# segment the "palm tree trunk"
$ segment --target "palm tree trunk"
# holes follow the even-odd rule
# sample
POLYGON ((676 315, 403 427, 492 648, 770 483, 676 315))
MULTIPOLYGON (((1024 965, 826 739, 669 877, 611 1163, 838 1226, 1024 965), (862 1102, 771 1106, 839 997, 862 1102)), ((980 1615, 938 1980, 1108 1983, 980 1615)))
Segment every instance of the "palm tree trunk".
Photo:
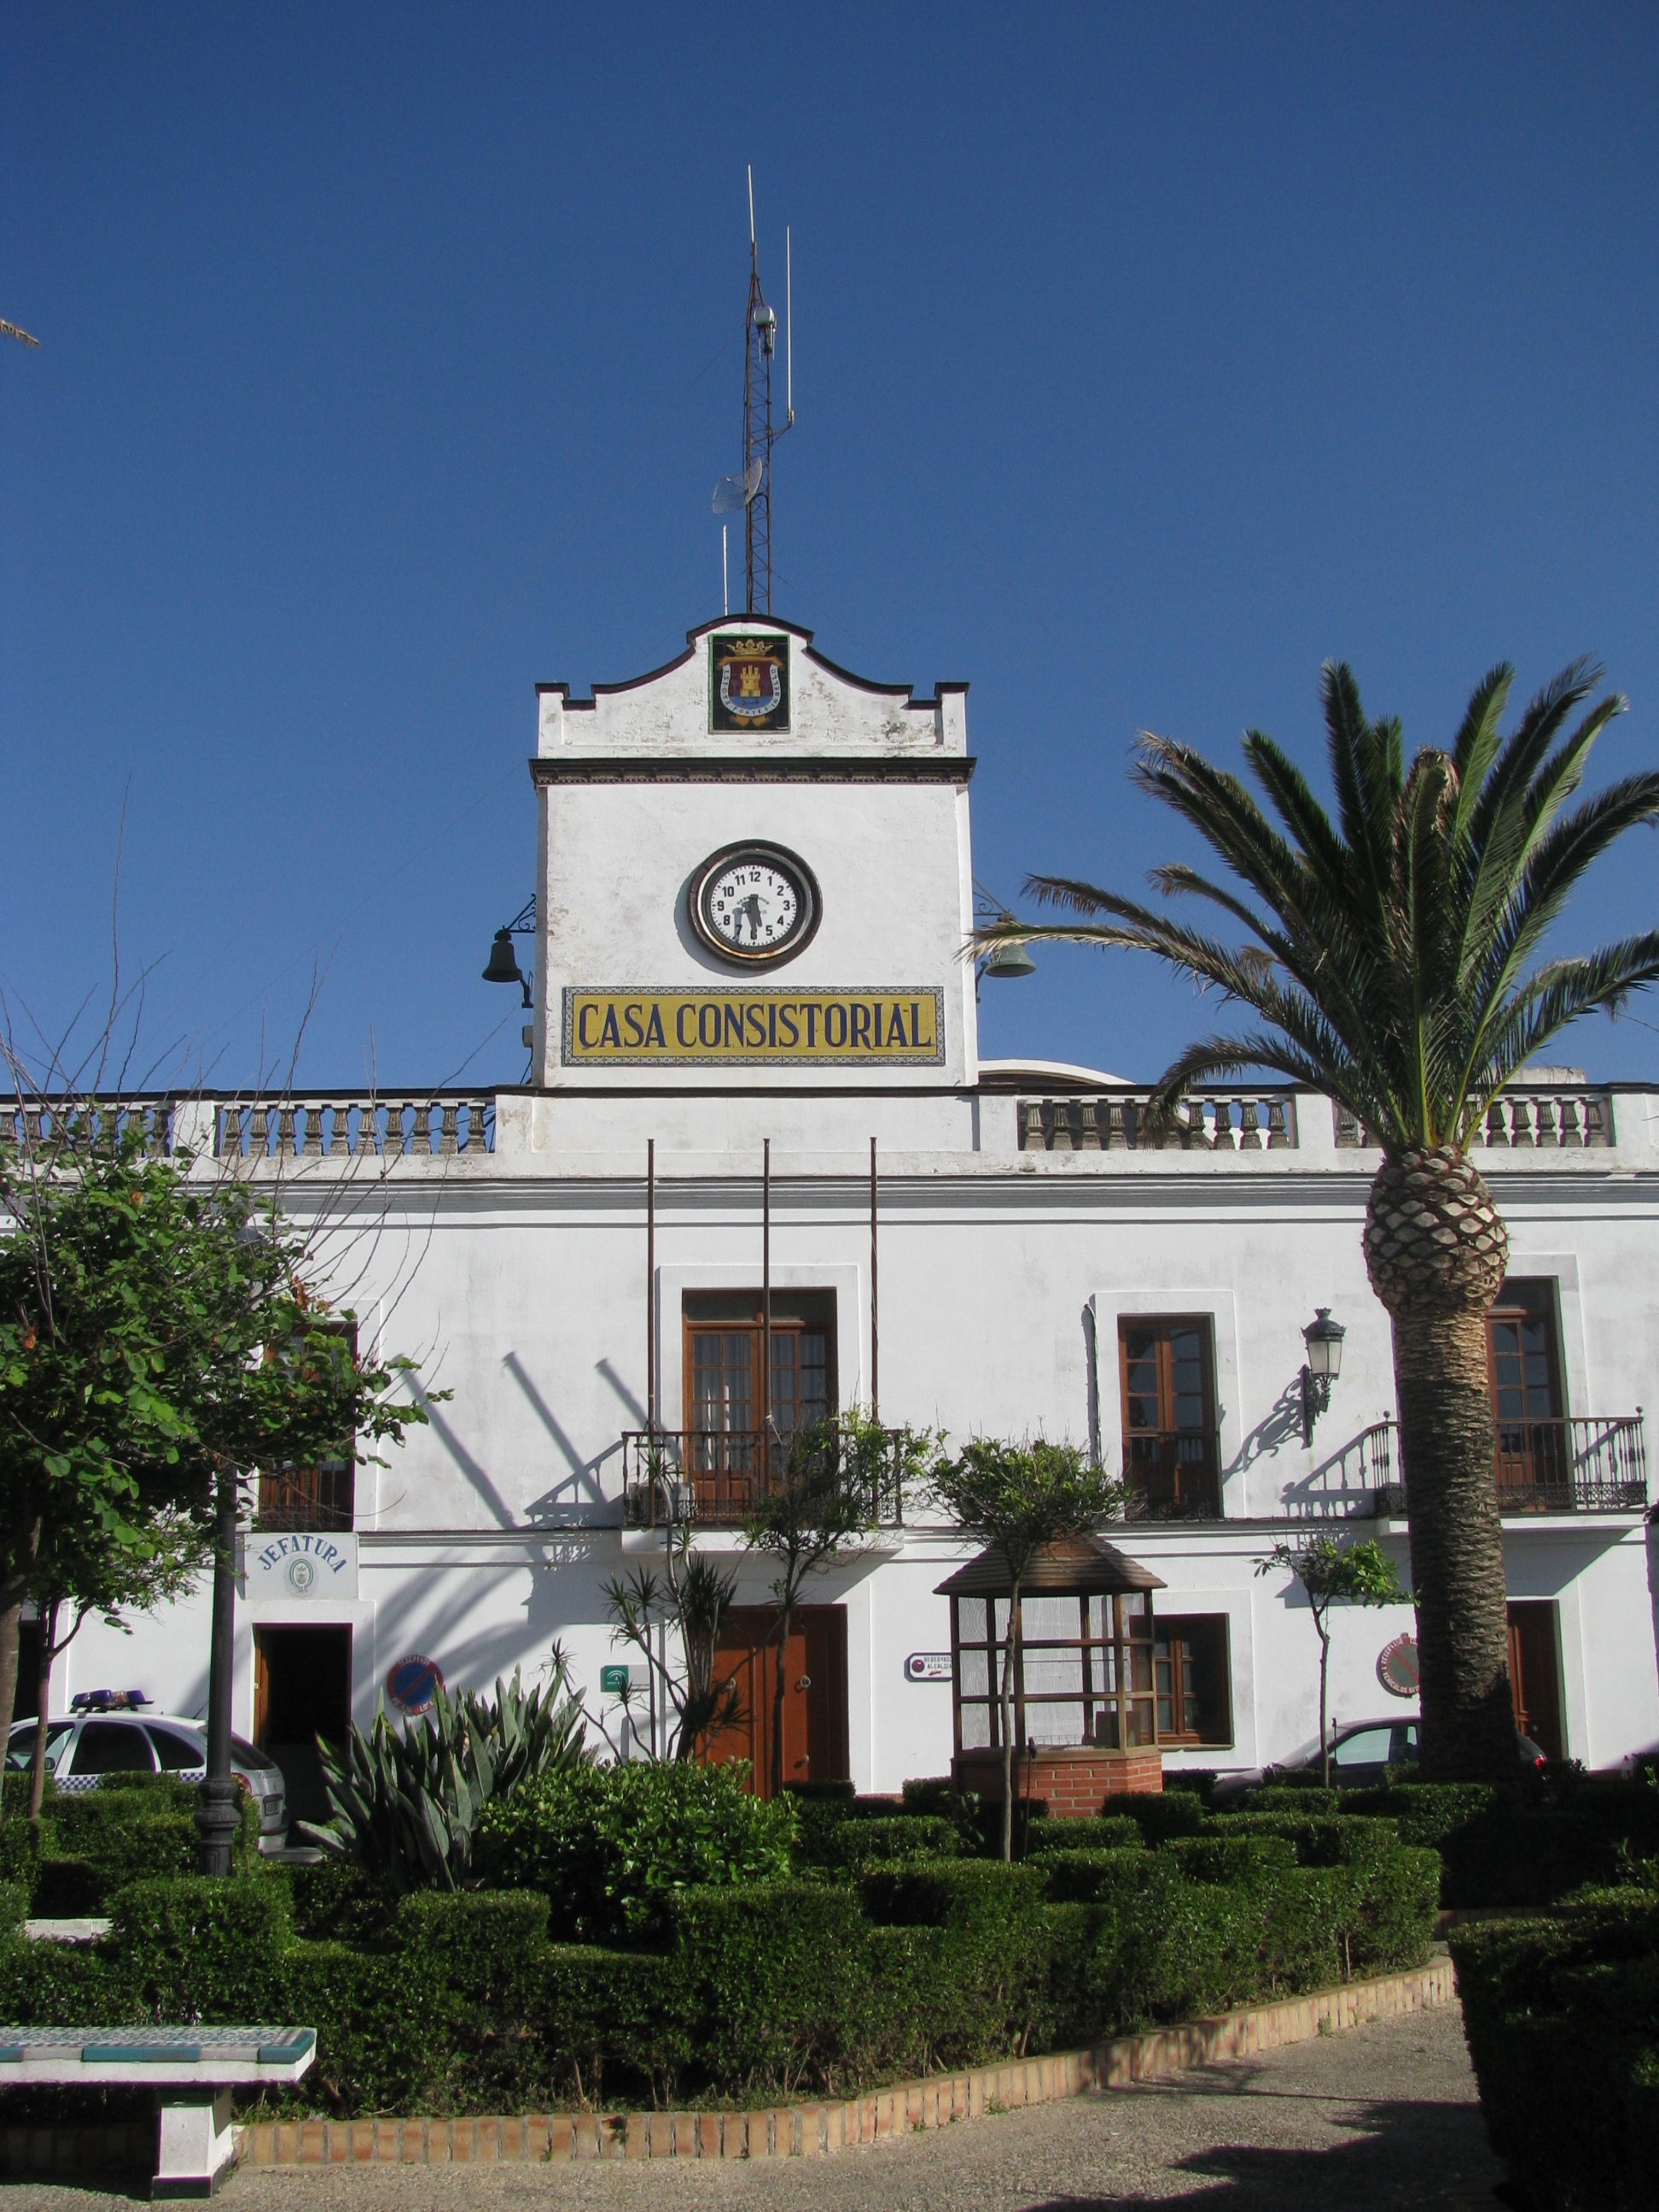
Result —
POLYGON ((1505 1574, 1494 1471, 1494 1442, 1487 1382, 1485 1310, 1455 1316, 1395 1315, 1394 1344, 1420 1670, 1421 1771, 1425 1779, 1513 1779, 1516 1771, 1513 1708, 1509 1672, 1505 1574))
POLYGON ((1410 1149, 1384 1158, 1369 1196, 1364 1249, 1373 1286, 1390 1313, 1419 1653, 1422 1773, 1426 1779, 1510 1779, 1516 1769, 1508 1657, 1504 1566, 1496 1490, 1485 1317, 1502 1281, 1507 1258, 1507 1233, 1485 1182, 1458 1148, 1448 1145, 1410 1149))

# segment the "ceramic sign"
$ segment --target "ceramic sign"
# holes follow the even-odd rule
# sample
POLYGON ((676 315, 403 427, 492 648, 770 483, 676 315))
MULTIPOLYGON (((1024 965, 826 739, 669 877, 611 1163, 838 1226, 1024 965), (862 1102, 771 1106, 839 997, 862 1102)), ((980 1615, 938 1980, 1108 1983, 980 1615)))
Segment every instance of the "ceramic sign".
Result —
POLYGON ((908 1656, 905 1662, 906 1680, 919 1682, 949 1682, 951 1678, 951 1663, 950 1652, 917 1652, 908 1656))
POLYGON ((301 1531, 276 1534, 252 1532, 244 1540, 243 1559, 247 1599, 252 1602, 285 1601, 333 1602, 358 1597, 357 1538, 354 1532, 301 1531))

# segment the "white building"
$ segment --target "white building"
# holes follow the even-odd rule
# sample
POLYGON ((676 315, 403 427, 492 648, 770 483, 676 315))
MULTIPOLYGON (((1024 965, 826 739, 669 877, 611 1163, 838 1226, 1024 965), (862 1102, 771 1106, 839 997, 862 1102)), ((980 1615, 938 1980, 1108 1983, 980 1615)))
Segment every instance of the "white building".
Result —
MULTIPOLYGON (((616 1717, 601 1670, 617 1664, 601 1585, 662 1548, 650 1519, 690 1504, 702 1543, 732 1554, 744 1607, 763 1607, 769 1573, 732 1530, 749 1462, 732 1437, 685 1443, 672 1496, 641 1481, 639 1431, 745 1431, 829 1401, 951 1432, 1073 1438, 1130 1474, 1133 1516, 1112 1539, 1156 1576, 1165 1765, 1252 1766, 1313 1735, 1316 1642, 1284 1573, 1257 1574, 1266 1550, 1309 1516, 1334 1516, 1383 1540, 1407 1572, 1406 1526, 1389 1514, 1390 1333, 1364 1272, 1359 1229, 1376 1157, 1319 1097, 1258 1085, 1195 1096, 1185 1139, 1150 1145, 1133 1085, 1090 1069, 981 1060, 976 1041, 965 686, 922 699, 848 675, 788 623, 744 617, 703 625, 667 666, 581 700, 543 685, 532 775, 539 815, 532 1084, 489 1096, 276 1097, 179 1103, 173 1126, 333 1224, 325 1249, 366 1337, 416 1357, 427 1387, 453 1392, 386 1468, 323 1477, 298 1517, 331 1525, 332 1553, 289 1577, 283 1544, 251 1535, 237 1654, 237 1728, 283 1745, 350 1708, 364 1723, 404 1661, 434 1662, 453 1687, 541 1662, 558 1637, 595 1707, 616 1717), (1324 1307, 1346 1328, 1340 1376, 1304 1442, 1302 1331, 1324 1307), (763 1265, 772 1297, 770 1382, 761 1352, 763 1265)), ((1552 1750, 1601 1767, 1659 1742, 1641 1414, 1659 1379, 1659 1094, 1548 1073, 1495 1110, 1480 1159, 1510 1225, 1511 1274, 1492 1322, 1512 1636, 1529 1729, 1552 1750)), ((943 1578, 975 1548, 912 1509, 860 1557, 823 1575, 788 1669, 787 1768, 885 1790, 951 1765, 951 1689, 924 1656, 950 1650, 943 1578)), ((139 1684, 163 1709, 193 1713, 205 1699, 206 1601, 114 1638, 90 1626, 61 1662, 53 1709, 79 1689, 139 1684)), ((1409 1716, 1377 1668, 1412 1617, 1403 1607, 1340 1617, 1332 1684, 1339 1718, 1409 1716)))

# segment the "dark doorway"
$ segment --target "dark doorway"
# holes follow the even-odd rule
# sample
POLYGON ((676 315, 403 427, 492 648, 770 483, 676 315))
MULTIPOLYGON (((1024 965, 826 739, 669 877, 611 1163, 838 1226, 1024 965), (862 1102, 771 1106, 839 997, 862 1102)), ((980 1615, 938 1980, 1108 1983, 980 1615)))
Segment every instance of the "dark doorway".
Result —
POLYGON ((1560 1705, 1558 1608, 1553 1601, 1510 1601, 1507 1607, 1510 1668, 1516 1727, 1554 1761, 1565 1756, 1560 1705))
MULTIPOLYGON (((846 1608, 836 1605, 807 1605, 799 1609, 784 1650, 783 1778, 786 1783, 811 1780, 845 1780, 848 1775, 846 1608)), ((743 1723, 722 1732, 707 1748, 710 1764, 743 1758, 751 1764, 751 1785, 761 1796, 769 1796, 774 1699, 779 1654, 771 1635, 775 1616, 769 1607, 738 1607, 727 1612, 716 1655, 716 1680, 735 1679, 746 1715, 743 1723)))
POLYGON ((351 1702, 351 1628, 348 1626, 255 1626, 255 1741, 284 1773, 289 1820, 324 1820, 330 1814, 315 1739, 340 1742, 349 1731, 351 1702))
POLYGON ((12 1720, 18 1721, 39 1717, 39 1673, 41 1632, 39 1621, 24 1621, 20 1624, 17 1670, 12 1720))

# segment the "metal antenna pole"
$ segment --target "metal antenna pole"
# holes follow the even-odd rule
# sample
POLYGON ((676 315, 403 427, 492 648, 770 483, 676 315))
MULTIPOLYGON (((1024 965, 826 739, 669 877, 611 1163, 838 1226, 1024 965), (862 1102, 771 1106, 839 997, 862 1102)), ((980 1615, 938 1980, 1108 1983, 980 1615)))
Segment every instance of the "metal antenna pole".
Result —
POLYGON ((879 1420, 879 1333, 877 1140, 872 1135, 870 1143, 869 1200, 871 1309, 871 1410, 872 1420, 879 1420))
POLYGON ((647 1437, 654 1438, 657 1427, 656 1290, 654 1261, 655 1211, 654 1139, 647 1139, 647 1299, 646 1303, 647 1437))
POLYGON ((762 1447, 769 1464, 771 1417, 771 1324, 772 1317, 770 1251, 770 1139, 763 1139, 763 1362, 761 1416, 762 1447))

